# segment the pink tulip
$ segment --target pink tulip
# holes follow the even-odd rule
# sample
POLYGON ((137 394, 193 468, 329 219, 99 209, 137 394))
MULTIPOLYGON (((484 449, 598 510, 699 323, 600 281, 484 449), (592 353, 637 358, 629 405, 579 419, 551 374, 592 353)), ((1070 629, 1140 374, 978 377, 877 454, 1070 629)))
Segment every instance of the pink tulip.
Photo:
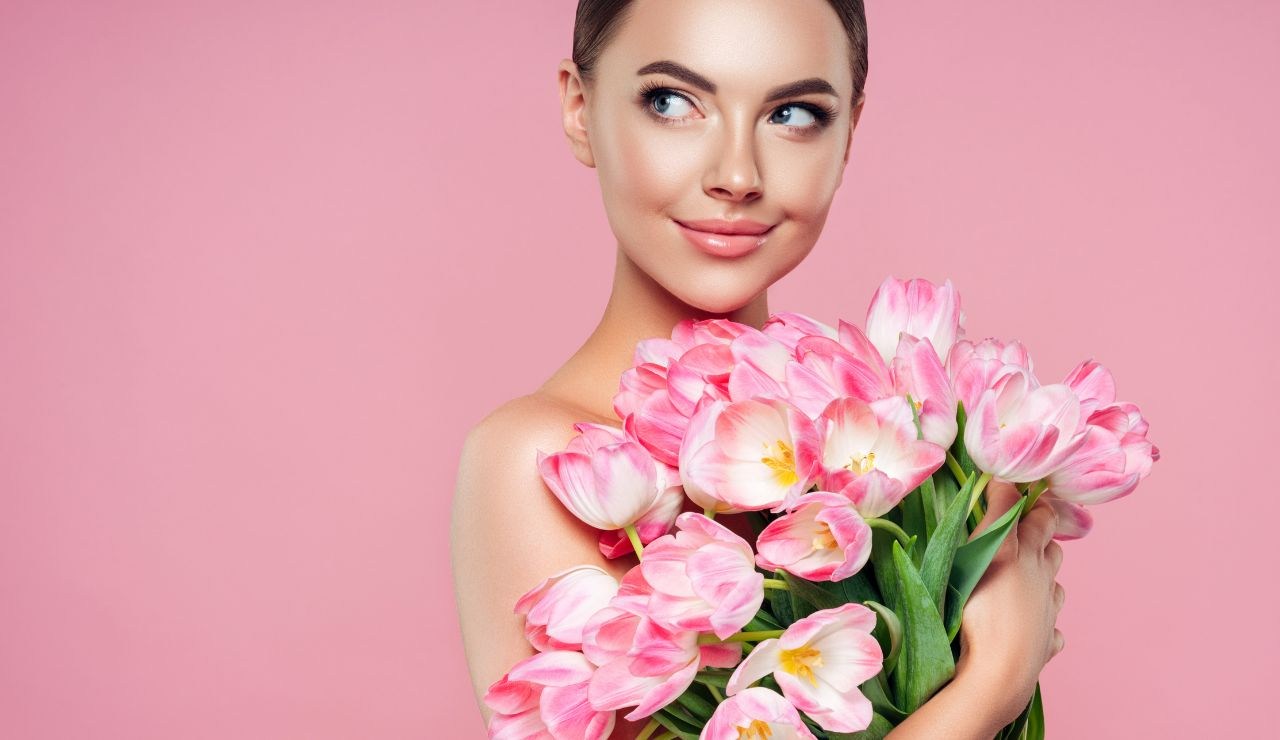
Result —
POLYGON ((733 634, 754 617, 763 602, 763 575, 755 569, 754 552, 746 541, 730 530, 701 514, 686 511, 677 518, 677 534, 660 537, 647 547, 639 567, 653 591, 646 608, 648 617, 665 627, 683 630, 711 631, 723 640, 733 634))
POLYGON ((1046 491, 1042 496, 1050 503, 1057 515, 1057 522, 1053 539, 1062 540, 1078 539, 1088 534, 1093 525, 1093 518, 1091 513, 1082 505, 1063 500, 1054 495, 1052 491, 1046 491))
POLYGON ((720 703, 699 736, 699 740, 816 740, 793 705, 783 697, 770 689, 762 687, 749 687, 720 703))
POLYGON ((1034 376, 1032 359, 1023 345, 1015 340, 1009 342, 989 337, 975 344, 969 340, 958 340, 947 355, 946 364, 952 387, 957 398, 964 406, 967 415, 971 415, 982 393, 993 386, 1000 377, 1021 370, 1025 371, 1034 386, 1038 386, 1039 382, 1034 376))
POLYGON ((1091 359, 1087 359, 1075 367, 1063 382, 1074 391, 1081 404, 1082 414, 1087 418, 1096 409, 1114 404, 1116 397, 1116 388, 1114 377, 1105 367, 1091 359))
MULTIPOLYGON (((635 526, 642 545, 646 545, 650 542, 668 532, 674 524, 675 519, 681 511, 686 497, 680 486, 670 486, 663 492, 649 509, 636 521, 635 526)), ((612 559, 635 554, 635 550, 629 538, 623 530, 601 531, 598 537, 598 545, 601 552, 605 557, 612 559)))
POLYGON ((741 658, 741 643, 699 645, 697 631, 667 629, 654 623, 646 614, 647 603, 652 591, 638 566, 624 576, 621 589, 610 605, 594 614, 584 628, 583 649, 588 658, 599 667, 593 678, 588 695, 593 707, 603 710, 636 707, 625 717, 635 720, 648 716, 672 701, 687 689, 697 671, 703 667, 734 667, 741 658))
POLYGON ((1033 381, 1025 371, 1017 370, 999 378, 994 387, 984 391, 966 422, 964 444, 975 464, 983 471, 1013 483, 1035 481, 1057 470, 1084 442, 1085 419, 1081 417, 1079 400, 1065 383, 1033 387, 1033 381))
POLYGON ((921 277, 903 281, 890 276, 885 279, 872 297, 866 320, 866 333, 887 364, 892 359, 902 333, 918 338, 928 338, 940 356, 946 356, 956 339, 963 334, 964 313, 961 309, 959 295, 948 279, 941 287, 921 277))
POLYGON ((583 625, 595 612, 605 607, 618 591, 618 584, 615 578, 596 566, 582 565, 560 571, 544 580, 517 600, 514 612, 525 616, 525 636, 538 651, 581 649, 583 625))
POLYGON ((776 399, 748 399, 730 403, 705 400, 691 420, 679 457, 680 471, 686 494, 705 509, 721 512, 734 512, 767 509, 779 510, 807 490, 819 470, 819 444, 818 431, 812 420, 799 409, 784 401, 776 399))
POLYGON ((854 398, 836 399, 824 410, 818 422, 822 438, 822 464, 821 489, 829 491, 839 491, 850 499, 864 518, 878 517, 892 509, 911 491, 945 462, 945 450, 937 444, 918 439, 909 403, 902 396, 893 396, 869 403, 854 398))
POLYGON ((891 364, 891 370, 897 395, 910 395, 918 414, 923 438, 940 446, 945 450, 951 446, 957 434, 957 399, 941 359, 928 338, 920 339, 904 333, 891 364))
POLYGON ((524 740, 528 738, 545 738, 556 740, 608 738, 615 724, 615 711, 597 711, 588 701, 589 686, 597 668, 579 652, 557 650, 538 653, 520 661, 509 672, 489 686, 483 701, 494 713, 488 728, 490 738, 498 740, 524 740))
POLYGON ((858 687, 881 671, 883 656, 880 646, 871 633, 876 621, 875 613, 861 604, 849 603, 836 608, 818 611, 793 623, 779 638, 767 639, 757 644, 730 677, 726 689, 728 696, 734 696, 764 676, 772 674, 787 699, 826 730, 845 733, 861 731, 870 725, 872 714, 872 705, 858 687))
POLYGON ((807 336, 825 336, 834 340, 838 337, 836 329, 809 316, 795 312, 774 312, 764 323, 760 329, 763 333, 783 343, 794 356, 798 341, 807 336))
POLYGON ((581 433, 571 440, 566 449, 552 454, 537 450, 537 465, 543 479, 562 504, 581 520, 598 529, 613 530, 631 526, 645 514, 668 488, 679 484, 675 471, 654 459, 641 445, 626 436, 622 430, 599 424, 580 422, 573 427, 581 433))
POLYGON ((871 553, 872 531, 847 496, 818 490, 800 497, 790 512, 769 523, 760 534, 757 541, 757 565, 767 570, 783 570, 810 581, 839 581, 856 573, 865 565, 871 553))

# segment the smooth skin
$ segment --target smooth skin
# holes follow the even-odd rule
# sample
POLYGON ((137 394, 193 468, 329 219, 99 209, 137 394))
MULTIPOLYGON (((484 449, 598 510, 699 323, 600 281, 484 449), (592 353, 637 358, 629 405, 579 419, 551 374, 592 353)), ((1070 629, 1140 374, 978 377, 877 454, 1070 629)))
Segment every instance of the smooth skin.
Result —
MULTIPOLYGON (((826 0, 637 0, 596 64, 594 80, 585 79, 570 59, 561 60, 557 72, 564 132, 573 157, 596 171, 608 220, 617 242, 612 292, 597 326, 575 354, 536 390, 499 406, 468 431, 459 463, 451 533, 453 574, 464 643, 476 700, 516 662, 534 652, 512 607, 520 595, 560 569, 593 563, 620 578, 636 561, 632 556, 608 562, 597 549, 597 532, 568 514, 545 486, 535 468, 536 453, 561 450, 574 435, 573 422, 589 421, 621 427, 611 402, 639 339, 667 336, 682 319, 725 318, 759 328, 768 316, 767 288, 801 263, 816 242, 843 174, 865 97, 853 101, 847 37, 826 0), (748 218, 776 226, 764 247, 740 258, 712 257, 693 248, 678 231, 675 220, 748 218), (810 77, 828 81, 836 94, 814 92, 769 101, 769 90, 810 77), (666 72, 637 74, 637 70, 659 60, 672 60, 714 84, 714 92, 666 72), (644 98, 640 88, 648 82, 667 89, 644 98), (832 112, 825 126, 813 110, 832 112)), ((1054 624, 1063 593, 1054 580, 1062 550, 1050 540, 1053 512, 1039 502, 1009 538, 966 605, 961 637, 963 647, 956 678, 890 735, 895 737, 989 738, 1026 705, 1042 667, 1063 645, 1054 624)), ((992 481, 986 522, 1012 505, 1016 493, 1010 484, 992 481)), ((622 711, 613 738, 631 738, 643 724, 623 721, 622 711)), ((741 528, 732 514, 717 519, 741 528)), ((491 712, 480 702, 486 724, 491 712)))

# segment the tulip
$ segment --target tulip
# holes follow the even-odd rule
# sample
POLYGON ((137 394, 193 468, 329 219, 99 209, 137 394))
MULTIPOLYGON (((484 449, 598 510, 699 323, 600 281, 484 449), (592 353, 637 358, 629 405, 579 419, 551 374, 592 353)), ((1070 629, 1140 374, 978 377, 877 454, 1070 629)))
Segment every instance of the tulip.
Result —
POLYGON ((984 472, 1014 483, 1035 481, 1052 473, 1085 442, 1085 421, 1080 415, 1080 404, 1074 393, 1064 383, 1032 387, 1032 378, 1024 371, 1019 370, 1000 377, 994 387, 983 392, 967 420, 964 439, 965 446, 976 465, 984 472))
POLYGON ((527 738, 551 738, 555 740, 599 739, 609 737, 616 721, 615 712, 597 710, 588 702, 588 689, 597 668, 579 652, 558 650, 538 653, 520 661, 506 674, 489 686, 483 698, 484 703, 495 712, 489 723, 489 737, 496 740, 523 740, 527 738))
MULTIPOLYGON (((669 531, 682 508, 686 497, 680 486, 669 486, 658 498, 650 508, 636 521, 635 526, 640 544, 645 545, 669 531)), ((600 531, 598 539, 598 546, 602 554, 607 558, 614 559, 635 553, 635 548, 626 533, 621 530, 600 531)))
POLYGON ((732 674, 727 684, 726 693, 733 697, 766 675, 772 674, 785 697, 798 709, 804 712, 825 730, 844 733, 857 732, 869 727, 872 716, 872 705, 858 687, 881 671, 883 656, 880 645, 871 633, 876 621, 875 613, 862 604, 850 603, 831 609, 821 610, 797 621, 787 628, 780 637, 767 639, 757 644, 732 674))
POLYGON ((839 581, 852 575, 863 567, 871 554, 872 540, 871 529, 847 497, 834 493, 818 491, 800 497, 790 512, 769 523, 760 534, 757 541, 757 564, 768 571, 782 569, 792 574, 811 581, 839 581))
POLYGON ((866 333, 887 364, 892 359, 902 333, 916 337, 929 339, 940 356, 945 356, 959 336, 963 335, 964 314, 960 307, 960 296, 948 279, 941 287, 921 277, 903 281, 890 276, 885 279, 872 297, 866 320, 866 333))
POLYGON ((869 403, 854 398, 842 398, 832 402, 817 421, 822 437, 822 473, 820 485, 823 490, 839 491, 850 499, 864 518, 878 517, 886 513, 945 462, 945 450, 937 444, 918 439, 910 405, 902 396, 894 396, 869 403))
POLYGON ((749 687, 720 703, 699 736, 699 740, 816 740, 793 705, 779 694, 765 687, 749 687))
POLYGON ((812 420, 796 407, 780 399, 750 399, 729 403, 707 400, 702 403, 693 417, 680 452, 679 469, 686 494, 706 510, 718 512, 737 512, 772 508, 777 512, 807 490, 819 469, 818 431, 812 420))
POLYGON ((975 344, 969 340, 958 340, 945 356, 947 369, 955 395, 964 406, 967 414, 971 415, 982 393, 993 386, 1000 377, 1020 370, 1025 371, 1034 386, 1041 385, 1034 375, 1032 359, 1023 345, 1016 340, 1008 342, 990 337, 975 344))
POLYGON ((525 636, 538 651, 563 650, 581 650, 583 624, 597 611, 605 607, 618 591, 618 583, 614 577, 596 566, 582 565, 561 571, 549 577, 519 598, 515 606, 515 612, 525 616, 525 636))
POLYGON ((1087 418, 1096 409, 1114 404, 1116 397, 1116 384, 1113 376, 1105 367, 1091 359, 1087 359, 1075 367, 1067 376, 1064 383, 1072 389, 1081 403, 1082 414, 1087 418))
POLYGON ((537 465, 542 478, 555 496, 577 517, 591 526, 605 530, 631 528, 655 503, 668 488, 679 483, 675 471, 657 461, 639 444, 625 435, 623 431, 605 425, 580 422, 573 427, 580 432, 563 451, 550 454, 537 450, 537 465))
POLYGON ((648 716, 672 701, 687 689, 701 667, 733 667, 740 661, 742 645, 737 643, 699 645, 697 631, 667 629, 649 619, 646 613, 647 602, 653 592, 637 565, 624 576, 618 595, 606 606, 589 619, 583 631, 583 650, 588 659, 600 667, 593 676, 587 695, 594 708, 602 710, 635 707, 625 718, 633 721, 648 716))
POLYGON ((957 399, 941 360, 928 338, 920 339, 904 333, 890 367, 897 395, 910 395, 918 415, 923 439, 937 444, 945 450, 951 446, 957 434, 957 399))
POLYGON ((763 333, 783 343, 794 355, 798 342, 806 336, 824 336, 834 340, 838 337, 837 330, 826 324, 801 313, 781 311, 771 314, 761 327, 763 333))
POLYGON ((665 535, 649 545, 639 566, 646 582, 651 585, 653 592, 646 607, 648 617, 669 629, 709 631, 724 639, 733 634, 753 618, 763 602, 763 575, 755 569, 755 557, 750 544, 733 532, 703 515, 693 512, 684 512, 676 519, 677 533, 665 535))

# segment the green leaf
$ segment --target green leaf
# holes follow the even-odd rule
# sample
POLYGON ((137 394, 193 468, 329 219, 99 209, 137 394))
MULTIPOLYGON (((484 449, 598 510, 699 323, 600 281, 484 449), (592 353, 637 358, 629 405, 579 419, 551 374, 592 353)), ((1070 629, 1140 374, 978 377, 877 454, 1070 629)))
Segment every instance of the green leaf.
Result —
POLYGON ((996 552, 1015 523, 1026 498, 1020 498, 1012 507, 975 538, 963 544, 956 550, 950 572, 949 582, 959 594, 959 607, 963 605, 986 570, 996 552))
POLYGON ((785 571, 779 571, 790 588, 791 595, 806 603, 810 609, 809 614, 813 611, 838 607, 848 602, 838 594, 825 588, 821 584, 796 576, 785 571))
POLYGON ((891 545, 896 541, 892 535, 880 529, 872 529, 873 545, 870 559, 873 569, 873 574, 879 590, 883 597, 880 601, 893 607, 899 602, 899 589, 893 562, 891 545))
POLYGON ((962 618, 963 600, 957 590, 948 583, 947 588, 948 596, 945 601, 945 609, 944 622, 949 640, 954 640, 958 633, 962 618))
POLYGON ((839 733, 827 731, 827 735, 830 740, 881 740, 887 736, 894 727, 886 718, 874 712, 870 724, 865 730, 854 733, 839 733))
MULTIPOLYGON (((923 546, 927 541, 927 525, 924 513, 920 488, 918 487, 908 494, 899 504, 902 514, 902 528, 910 535, 915 535, 923 546)), ((919 568, 919 559, 923 552, 923 547, 919 547, 912 554, 919 568)))
POLYGON ((943 509, 938 506, 935 484, 932 475, 925 478, 919 488, 926 528, 925 542, 931 541, 943 509))
POLYGON ((893 722, 900 722, 906 718, 907 714, 897 707, 891 699, 886 672, 884 669, 858 687, 871 703, 876 712, 888 718, 893 722))
POLYGON ((1038 681, 1033 697, 1026 727, 1025 740, 1045 740, 1045 724, 1043 712, 1043 701, 1040 685, 1038 681))
POLYGON ((650 715, 666 729, 682 740, 698 740, 701 731, 696 726, 671 715, 669 706, 650 715))
POLYGON ((716 704, 700 694, 699 685, 695 682, 688 687, 683 693, 676 697, 676 702, 685 708, 696 718, 704 723, 709 719, 716 709, 716 704))
POLYGON ((969 455, 964 443, 965 429, 967 415, 962 401, 957 402, 957 423, 958 429, 956 438, 951 449, 952 454, 966 474, 970 474, 978 469, 969 455))
POLYGON ((897 615, 886 606, 873 600, 869 600, 863 603, 875 612, 877 617, 876 632, 883 631, 888 642, 888 650, 885 649, 884 641, 877 636, 881 644, 885 672, 892 672, 893 668, 900 653, 902 641, 902 629, 901 622, 897 615))
POLYGON ((828 584, 824 583, 823 586, 839 596, 844 603, 860 603, 870 600, 885 603, 881 595, 872 580, 870 573, 870 568, 865 568, 847 578, 828 584))
POLYGON ((742 627, 742 631, 761 631, 781 629, 783 627, 766 610, 762 608, 756 614, 751 621, 742 627))
POLYGON ((796 619, 792 606, 792 600, 789 592, 779 589, 765 589, 765 595, 770 607, 770 609, 776 620, 784 628, 792 624, 796 619))
POLYGON ((903 623, 903 641, 897 669, 893 674, 897 699, 903 711, 909 713, 916 710, 954 675, 955 666, 950 644, 933 599, 922 581, 911 559, 895 540, 892 546, 892 558, 898 583, 898 601, 893 608, 903 623))
POLYGON ((943 517, 926 549, 921 570, 921 578, 933 598, 939 614, 945 615, 946 586, 949 579, 956 550, 967 533, 964 525, 969 503, 969 498, 978 476, 971 476, 949 501, 943 517))

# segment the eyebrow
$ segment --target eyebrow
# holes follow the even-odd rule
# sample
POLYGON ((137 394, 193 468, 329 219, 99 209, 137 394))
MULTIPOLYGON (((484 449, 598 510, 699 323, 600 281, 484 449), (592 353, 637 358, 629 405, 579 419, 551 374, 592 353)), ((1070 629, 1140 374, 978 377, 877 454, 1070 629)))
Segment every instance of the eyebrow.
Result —
MULTIPOLYGON (((716 93, 717 85, 702 75, 676 62, 669 60, 659 60, 645 65, 637 70, 637 75, 660 73, 672 76, 711 94, 716 93)), ((812 77, 774 87, 767 92, 765 98, 766 102, 812 93, 828 94, 838 98, 838 93, 828 81, 818 77, 812 77)))

